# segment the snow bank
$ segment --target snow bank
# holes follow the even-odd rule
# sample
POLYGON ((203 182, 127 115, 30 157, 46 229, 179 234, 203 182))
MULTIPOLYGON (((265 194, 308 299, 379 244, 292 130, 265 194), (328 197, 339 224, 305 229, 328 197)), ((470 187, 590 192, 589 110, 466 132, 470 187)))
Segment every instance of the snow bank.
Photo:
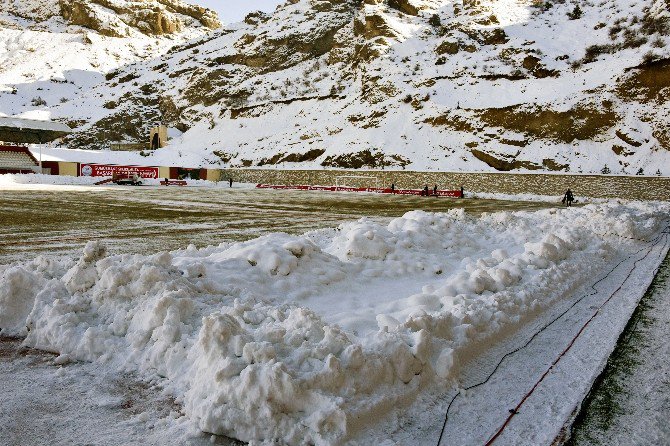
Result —
POLYGON ((43 258, 0 271, 0 325, 3 334, 26 335, 25 345, 144 374, 147 378, 159 376, 203 431, 232 436, 241 440, 267 444, 334 444, 351 438, 374 417, 411 400, 428 384, 457 385, 453 377, 463 361, 516 329, 640 245, 629 238, 649 238, 658 232, 670 210, 666 204, 602 204, 570 209, 484 214, 476 219, 457 210, 441 214, 413 211, 385 225, 366 219, 299 236, 273 234, 250 241, 168 253, 108 256, 103 245, 90 241, 78 262, 57 262, 43 258))
POLYGON ((82 185, 89 186, 100 180, 99 178, 87 177, 78 177, 35 174, 0 174, 0 186, 5 185, 28 184, 41 184, 64 185, 82 185))
MULTIPOLYGON (((31 184, 52 185, 68 185, 91 186, 100 181, 107 178, 82 176, 80 177, 52 175, 34 174, 0 174, 0 186, 7 185, 27 185, 31 184)), ((187 180, 187 186, 194 187, 228 187, 228 182, 223 182, 219 183, 205 180, 187 180)), ((149 186, 159 186, 161 179, 143 179, 143 184, 149 186)), ((256 185, 243 184, 237 183, 235 187, 251 188, 256 185)))

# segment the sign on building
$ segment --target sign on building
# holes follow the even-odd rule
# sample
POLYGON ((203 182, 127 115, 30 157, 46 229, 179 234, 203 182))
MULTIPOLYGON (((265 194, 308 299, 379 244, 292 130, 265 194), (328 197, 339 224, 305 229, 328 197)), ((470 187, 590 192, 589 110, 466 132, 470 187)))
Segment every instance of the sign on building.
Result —
POLYGON ((80 176, 99 177, 111 177, 115 176, 120 177, 132 177, 133 175, 137 175, 142 178, 158 178, 159 174, 159 167, 128 166, 111 165, 95 164, 88 164, 82 163, 80 166, 80 176))

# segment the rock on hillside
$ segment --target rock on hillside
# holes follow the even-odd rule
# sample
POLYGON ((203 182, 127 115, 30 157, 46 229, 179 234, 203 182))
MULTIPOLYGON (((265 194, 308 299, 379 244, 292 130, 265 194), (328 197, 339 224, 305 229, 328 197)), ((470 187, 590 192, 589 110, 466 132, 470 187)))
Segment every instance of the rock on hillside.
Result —
POLYGON ((212 29, 220 28, 221 24, 213 11, 184 3, 179 0, 159 0, 137 1, 132 2, 121 0, 59 0, 61 15, 70 23, 95 30, 104 35, 116 37, 130 36, 135 30, 148 35, 174 34, 183 31, 186 27, 193 26, 197 24, 212 29))
POLYGON ((271 14, 252 13, 244 21, 172 49, 167 55, 109 72, 106 81, 68 105, 48 108, 57 117, 75 116, 83 123, 70 143, 72 147, 92 147, 104 139, 142 140, 147 126, 161 119, 184 133, 172 146, 203 165, 371 168, 401 168, 455 170, 537 170, 599 172, 606 166, 614 173, 670 173, 670 17, 667 0, 615 0, 567 2, 544 0, 290 0, 271 14), (104 101, 104 113, 90 111, 104 101))

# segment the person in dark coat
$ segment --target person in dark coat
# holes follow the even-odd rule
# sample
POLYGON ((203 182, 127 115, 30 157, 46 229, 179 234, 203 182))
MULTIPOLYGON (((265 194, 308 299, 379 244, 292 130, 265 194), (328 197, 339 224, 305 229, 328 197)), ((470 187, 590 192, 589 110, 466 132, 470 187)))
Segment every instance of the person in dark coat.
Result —
POLYGON ((395 191, 395 185, 393 182, 391 185, 391 193, 394 193, 395 191))
POLYGON ((434 185, 433 191, 433 195, 437 196, 437 185, 434 185))
POLYGON ((233 179, 231 178, 233 177, 229 178, 229 187, 232 188, 233 184, 233 179))
POLYGON ((565 194, 562 201, 567 207, 571 207, 572 203, 574 200, 574 196, 570 188, 565 193, 565 194))
POLYGON ((422 195, 424 196, 428 196, 429 194, 429 190, 427 184, 426 184, 423 190, 423 191, 422 195))

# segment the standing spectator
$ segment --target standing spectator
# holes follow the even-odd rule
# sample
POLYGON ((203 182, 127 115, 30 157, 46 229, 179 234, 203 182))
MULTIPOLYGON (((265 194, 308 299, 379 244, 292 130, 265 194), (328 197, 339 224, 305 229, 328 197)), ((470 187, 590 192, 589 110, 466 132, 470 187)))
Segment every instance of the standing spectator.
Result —
POLYGON ((565 193, 565 194, 562 201, 567 207, 571 207, 572 203, 574 200, 574 196, 570 188, 565 193))
POLYGON ((231 176, 229 179, 229 187, 232 188, 233 184, 233 180, 231 176))

